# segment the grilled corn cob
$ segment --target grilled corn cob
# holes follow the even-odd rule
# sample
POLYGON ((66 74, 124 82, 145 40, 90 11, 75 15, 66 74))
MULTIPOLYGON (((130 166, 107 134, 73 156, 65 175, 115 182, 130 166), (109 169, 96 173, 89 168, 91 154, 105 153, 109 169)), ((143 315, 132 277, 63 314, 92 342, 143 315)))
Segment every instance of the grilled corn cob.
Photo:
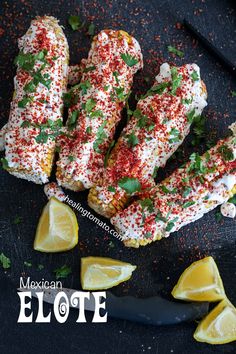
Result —
POLYGON ((15 80, 15 90, 12 101, 9 120, 7 124, 7 132, 5 136, 5 168, 12 174, 16 176, 39 184, 46 183, 50 175, 54 157, 55 147, 55 139, 57 130, 62 124, 62 113, 63 107, 62 94, 66 91, 67 81, 69 55, 68 44, 63 32, 56 19, 52 17, 45 16, 43 17, 38 17, 31 22, 31 26, 23 37, 18 40, 20 52, 16 59, 17 69, 15 80))
POLYGON ((236 193, 236 135, 218 141, 216 146, 212 148, 202 156, 194 153, 190 156, 190 160, 185 167, 177 169, 173 174, 158 185, 150 189, 143 198, 133 203, 129 207, 112 218, 111 221, 120 235, 124 237, 124 242, 127 247, 137 247, 146 245, 154 241, 169 236, 169 234, 178 230, 182 227, 201 218, 203 215, 229 199, 236 193))
POLYGON ((89 194, 88 201, 89 205, 100 214, 108 218, 113 216, 117 211, 121 210, 128 204, 131 194, 152 186, 154 183, 154 176, 155 172, 158 167, 163 167, 168 159, 176 150, 189 132, 191 124, 195 116, 199 115, 207 104, 206 99, 207 94, 205 85, 200 79, 200 73, 199 68, 196 64, 186 65, 179 68, 171 67, 166 63, 161 66, 159 75, 156 78, 154 85, 138 103, 132 117, 111 153, 107 165, 102 184, 91 189, 89 194))
MULTIPOLYGON (((141 68, 143 64, 141 51, 138 42, 132 37, 123 31, 104 30, 94 37, 92 45, 80 83, 73 91, 72 106, 69 111, 69 116, 67 125, 68 131, 68 136, 62 138, 60 142, 61 147, 59 159, 57 163, 57 178, 58 184, 70 189, 77 191, 92 187, 101 177, 104 166, 104 158, 107 150, 113 138, 115 128, 121 117, 121 111, 125 104, 126 99, 129 94, 135 72, 141 68)), ((67 94, 67 99, 71 98, 67 94)))

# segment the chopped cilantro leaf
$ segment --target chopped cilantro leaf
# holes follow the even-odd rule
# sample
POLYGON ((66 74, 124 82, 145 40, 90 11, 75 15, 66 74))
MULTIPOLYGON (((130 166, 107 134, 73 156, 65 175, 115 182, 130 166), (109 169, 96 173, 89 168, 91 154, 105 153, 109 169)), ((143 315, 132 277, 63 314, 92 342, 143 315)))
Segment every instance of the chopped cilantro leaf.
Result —
POLYGON ((79 113, 79 112, 80 111, 76 110, 74 111, 73 111, 68 120, 68 127, 70 130, 74 128, 75 128, 77 121, 79 113))
POLYGON ((174 54, 180 57, 181 58, 185 57, 184 56, 184 52, 181 51, 172 46, 171 47, 169 44, 168 49, 169 52, 174 54))
POLYGON ((37 269, 40 270, 44 269, 44 265, 40 264, 38 264, 37 269))
POLYGON ((195 115, 195 109, 192 109, 191 111, 186 114, 187 120, 189 123, 192 123, 194 119, 195 115))
POLYGON ((139 204, 141 205, 143 212, 145 209, 149 211, 150 213, 154 211, 154 207, 153 202, 150 198, 145 198, 147 199, 139 200, 139 204))
POLYGON ((85 106, 85 110, 87 113, 91 113, 92 109, 96 106, 96 101, 92 98, 90 98, 86 101, 85 106))
POLYGON ((100 145, 104 142, 104 140, 107 136, 108 135, 104 132, 104 128, 107 122, 105 120, 98 129, 96 136, 96 139, 93 144, 93 148, 96 152, 100 153, 101 152, 99 146, 100 145))
POLYGON ((75 160, 75 157, 71 155, 69 155, 68 158, 69 161, 71 162, 75 160))
POLYGON ((72 272, 71 267, 67 266, 68 265, 63 265, 63 266, 54 270, 55 276, 56 274, 56 279, 63 278, 65 278, 72 272))
POLYGON ((104 166, 106 169, 107 165, 108 159, 110 155, 110 153, 115 144, 115 140, 113 140, 110 144, 105 156, 104 162, 104 166))
POLYGON ((18 216, 17 215, 13 221, 14 224, 16 225, 21 223, 22 221, 22 217, 18 216))
POLYGON ((108 186, 108 191, 115 193, 116 191, 115 187, 112 186, 108 186))
POLYGON ((24 261, 24 265, 28 267, 32 267, 32 263, 30 262, 24 261))
POLYGON ((232 97, 236 97, 236 91, 231 91, 231 95, 232 97))
POLYGON ((236 193, 233 197, 228 200, 229 203, 232 203, 236 205, 236 193))
POLYGON ((94 70, 97 68, 94 66, 89 66, 91 67, 86 67, 83 71, 86 73, 94 70))
POLYGON ((224 161, 232 161, 234 158, 234 154, 233 150, 226 145, 221 145, 218 149, 218 151, 221 155, 223 157, 224 161))
POLYGON ((181 137, 180 134, 179 130, 175 128, 172 128, 170 132, 170 137, 169 142, 172 143, 179 142, 181 137))
POLYGON ((163 192, 167 194, 169 193, 170 194, 175 194, 177 192, 177 188, 174 188, 171 190, 165 186, 163 185, 160 186, 160 187, 163 192))
POLYGON ((191 193, 192 189, 191 187, 185 187, 182 193, 182 196, 185 198, 191 193))
POLYGON ((126 136, 127 138, 127 140, 129 147, 133 147, 135 146, 139 143, 139 139, 138 138, 133 131, 132 133, 126 136))
POLYGON ((92 129, 90 125, 89 127, 86 128, 86 132, 87 134, 91 134, 92 129))
POLYGON ((159 167, 157 166, 155 166, 152 176, 154 179, 156 178, 159 167))
POLYGON ((30 97, 23 97, 23 99, 19 101, 18 102, 18 107, 21 108, 25 108, 28 103, 32 100, 30 97))
POLYGON ((198 75, 197 71, 193 71, 193 73, 191 75, 192 80, 194 81, 198 81, 200 79, 198 75))
POLYGON ((175 225, 175 223, 178 219, 178 217, 175 218, 169 222, 168 223, 165 230, 168 232, 172 230, 175 225))
POLYGON ((0 160, 2 164, 2 168, 6 170, 9 168, 8 162, 6 158, 1 158, 0 160))
POLYGON ((162 221, 163 222, 167 222, 167 218, 163 217, 163 216, 160 211, 158 211, 156 212, 155 221, 157 222, 162 221))
POLYGON ((115 78, 117 84, 119 84, 119 79, 118 78, 119 74, 116 70, 115 72, 114 70, 113 75, 115 78))
POLYGON ((179 87, 180 87, 182 79, 182 75, 180 75, 179 76, 178 71, 176 67, 172 67, 171 70, 172 84, 171 93, 172 95, 176 95, 176 92, 179 87))
POLYGON ((70 17, 69 15, 68 22, 71 27, 73 31, 77 30, 83 26, 81 25, 83 25, 81 20, 79 16, 77 15, 71 15, 70 17))
POLYGON ((137 64, 138 63, 138 59, 137 59, 129 54, 130 53, 123 53, 122 52, 121 57, 128 66, 131 67, 137 64))
POLYGON ((152 233, 150 232, 148 232, 144 234, 144 238, 148 239, 152 237, 152 233))
POLYGON ((187 201, 189 202, 185 202, 182 206, 183 208, 187 208, 195 204, 195 202, 193 201, 187 201))
POLYGON ((88 27, 88 33, 90 36, 94 36, 95 32, 95 25, 92 23, 90 23, 88 27))
POLYGON ((11 262, 9 258, 2 253, 0 255, 0 262, 2 265, 3 269, 7 269, 10 268, 11 264, 11 262))
POLYGON ((136 178, 123 177, 123 178, 118 181, 118 183, 119 187, 125 190, 127 194, 132 194, 136 192, 141 190, 141 185, 138 179, 136 178))

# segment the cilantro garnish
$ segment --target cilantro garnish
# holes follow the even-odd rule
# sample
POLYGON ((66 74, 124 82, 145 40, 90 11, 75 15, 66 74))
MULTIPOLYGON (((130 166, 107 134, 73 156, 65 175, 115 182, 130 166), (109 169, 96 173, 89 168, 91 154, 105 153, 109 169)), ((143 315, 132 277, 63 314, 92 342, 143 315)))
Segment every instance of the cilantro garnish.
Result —
POLYGON ((21 223, 22 221, 22 217, 18 216, 17 215, 13 221, 14 224, 16 225, 21 223))
POLYGON ((0 160, 2 164, 2 168, 6 170, 10 168, 9 167, 8 162, 6 158, 1 158, 0 160))
POLYGON ((200 79, 198 75, 197 71, 193 71, 193 73, 191 75, 192 80, 194 81, 198 81, 200 79))
POLYGON ((154 179, 156 178, 159 167, 155 166, 154 169, 152 176, 154 179))
POLYGON ((172 230, 175 225, 175 223, 178 219, 178 217, 175 218, 169 222, 168 223, 165 230, 166 231, 168 232, 172 230))
POLYGON ((68 158, 69 161, 71 162, 75 160, 75 157, 73 155, 69 155, 68 158))
POLYGON ((136 192, 141 190, 141 185, 138 179, 136 178, 122 177, 118 182, 119 187, 125 190, 126 193, 131 194, 135 193, 136 192))
POLYGON ((96 67, 94 66, 89 66, 91 67, 86 67, 83 71, 86 73, 90 71, 92 71, 96 69, 96 67))
POLYGON ((172 128, 169 134, 170 134, 170 137, 169 142, 172 143, 179 142, 181 138, 179 130, 175 128, 172 128))
POLYGON ((68 126, 69 130, 71 130, 75 128, 79 114, 80 112, 78 110, 74 110, 76 111, 73 111, 68 120, 68 126))
POLYGON ((116 70, 115 72, 114 70, 113 75, 115 78, 117 84, 119 84, 119 79, 118 78, 119 74, 116 70))
POLYGON ((116 191, 115 187, 112 186, 108 186, 108 191, 115 193, 116 191))
POLYGON ((175 54, 181 58, 185 57, 184 56, 184 52, 181 51, 172 46, 168 45, 170 46, 167 47, 169 52, 175 54))
POLYGON ((171 70, 172 82, 172 86, 171 93, 172 95, 176 95, 176 92, 179 87, 180 87, 182 79, 182 75, 180 75, 179 76, 178 71, 176 67, 172 67, 171 70))
POLYGON ((32 263, 30 262, 24 261, 24 265, 28 267, 32 267, 32 263))
POLYGON ((103 112, 100 110, 96 110, 90 113, 90 118, 101 117, 103 117, 103 112))
POLYGON ((150 231, 144 234, 144 238, 148 238, 147 239, 152 237, 152 233, 150 231))
MULTIPOLYGON (((122 87, 114 87, 114 90, 117 97, 120 101, 122 101, 126 100, 127 96, 128 95, 124 93, 124 88, 122 87)), ((113 93, 112 96, 114 95, 113 93)), ((112 98, 113 100, 113 97, 112 98)))
POLYGON ((86 128, 86 132, 87 134, 91 134, 92 129, 90 125, 89 127, 86 128))
POLYGON ((83 26, 83 24, 80 17, 77 15, 71 15, 70 17, 69 15, 68 22, 71 27, 73 31, 77 30, 83 26))
POLYGON ((182 196, 185 198, 186 197, 191 193, 192 189, 191 187, 185 187, 182 193, 182 196))
POLYGON ((187 201, 189 202, 185 202, 182 206, 182 208, 187 208, 195 204, 195 202, 193 201, 187 201))
POLYGON ((0 255, 0 262, 2 265, 3 269, 7 269, 10 268, 11 264, 11 262, 9 258, 2 253, 0 255))
POLYGON ((186 114, 187 120, 189 123, 192 123, 195 117, 195 109, 192 109, 191 111, 186 114))
POLYGON ((223 216, 220 211, 217 211, 215 214, 215 218, 217 222, 220 222, 222 220, 223 216))
POLYGON ((193 131, 195 135, 191 143, 194 146, 198 145, 200 142, 205 136, 205 117, 200 115, 198 115, 194 117, 193 124, 193 131))
POLYGON ((56 279, 63 278, 65 278, 72 272, 71 267, 67 266, 68 265, 63 265, 63 266, 54 270, 55 276, 56 274, 56 279))
POLYGON ((107 134, 103 131, 105 130, 103 130, 107 122, 105 120, 98 129, 96 136, 96 139, 93 144, 93 148, 96 152, 100 153, 101 152, 99 146, 100 145, 104 142, 104 140, 107 136, 107 134))
POLYGON ((170 82, 163 82, 159 84, 154 86, 150 89, 149 89, 145 95, 141 97, 141 99, 145 99, 147 97, 151 95, 157 94, 161 94, 170 86, 170 82))
POLYGON ((32 98, 25 96, 27 97, 23 97, 23 99, 19 101, 18 102, 18 107, 21 108, 25 108, 28 103, 32 101, 32 98))
POLYGON ((92 109, 96 106, 96 101, 92 98, 90 98, 86 101, 85 106, 85 110, 87 113, 91 113, 92 109))
POLYGON ((146 115, 142 114, 141 110, 140 109, 136 109, 133 113, 133 116, 138 119, 137 126, 140 128, 142 128, 146 126, 148 121, 148 117, 146 115))
POLYGON ((110 144, 105 156, 104 162, 104 166, 106 169, 107 165, 108 159, 110 155, 110 153, 115 144, 115 140, 113 140, 110 144))
POLYGON ((191 99, 187 99, 187 98, 181 100, 182 104, 191 104, 193 101, 193 96, 191 99))
POLYGON ((233 197, 228 200, 229 203, 232 203, 236 205, 236 193, 233 197))
POLYGON ((122 52, 121 57, 128 66, 131 67, 137 64, 138 63, 138 59, 137 59, 133 56, 132 56, 128 53, 123 53, 122 52))
POLYGON ((160 211, 159 209, 156 213, 155 220, 157 222, 162 221, 163 222, 167 222, 167 218, 163 217, 163 216, 160 211))
POLYGON ((231 91, 231 95, 232 97, 236 97, 236 91, 231 91))
POLYGON ((136 136, 134 132, 132 132, 132 133, 126 136, 129 147, 133 147, 137 145, 138 145, 139 141, 138 137, 136 136))
POLYGON ((233 150, 226 145, 221 145, 217 150, 221 155, 225 161, 232 161, 234 159, 234 155, 233 150))
POLYGON ((139 204, 141 205, 143 212, 146 208, 146 210, 151 213, 154 211, 154 207, 153 202, 150 198, 145 198, 147 199, 139 200, 139 204))
POLYGON ((83 95, 88 93, 87 92, 87 91, 90 87, 91 89, 91 85, 90 81, 86 80, 87 81, 81 82, 82 83, 78 84, 78 88, 81 89, 83 95))
POLYGON ((167 194, 175 194, 177 192, 177 188, 173 188, 172 190, 163 185, 160 186, 160 187, 163 192, 167 194))
POLYGON ((88 27, 88 33, 90 36, 94 36, 95 32, 95 25, 92 23, 90 23, 88 27))
POLYGON ((40 270, 44 269, 44 265, 40 264, 38 264, 37 269, 40 270))

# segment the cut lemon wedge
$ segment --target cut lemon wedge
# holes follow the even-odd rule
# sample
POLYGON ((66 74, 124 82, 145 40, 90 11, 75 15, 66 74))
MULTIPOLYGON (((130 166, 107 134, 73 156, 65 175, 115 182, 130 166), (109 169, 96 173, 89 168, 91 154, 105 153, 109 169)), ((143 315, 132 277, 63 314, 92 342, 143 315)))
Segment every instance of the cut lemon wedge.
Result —
POLYGON ((230 300, 225 299, 218 304, 200 323, 197 328, 194 334, 194 337, 197 341, 204 342, 211 344, 223 344, 231 342, 236 340, 236 310, 234 306, 228 301, 230 300))
POLYGON ((172 296, 177 299, 187 300, 202 301, 208 301, 212 302, 221 300, 225 298, 225 293, 223 285, 216 263, 212 257, 207 257, 191 264, 182 274, 179 279, 177 284, 172 291, 172 296))
POLYGON ((36 233, 34 244, 34 249, 38 251, 45 252, 57 252, 66 251, 72 249, 78 242, 78 224, 76 216, 72 209, 70 207, 56 199, 57 198, 52 197, 44 208, 41 216, 39 222, 36 233))
POLYGON ((84 290, 98 290, 107 289, 117 285, 131 278, 132 272, 137 268, 131 264, 109 258, 97 257, 85 257, 81 259, 81 285, 84 290))

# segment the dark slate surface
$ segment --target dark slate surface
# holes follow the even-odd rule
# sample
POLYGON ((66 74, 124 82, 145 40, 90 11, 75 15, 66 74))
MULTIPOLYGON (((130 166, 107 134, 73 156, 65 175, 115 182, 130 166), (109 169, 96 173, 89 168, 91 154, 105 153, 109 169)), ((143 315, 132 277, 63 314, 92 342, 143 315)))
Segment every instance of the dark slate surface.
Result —
MULTIPOLYGON (((116 295, 129 294, 140 296, 150 296, 158 293, 169 299, 171 290, 181 273, 191 262, 207 255, 212 255, 218 263, 229 299, 236 304, 235 268, 235 221, 226 218, 219 223, 215 222, 215 210, 194 224, 186 227, 166 240, 137 250, 124 248, 118 240, 112 240, 115 247, 109 246, 110 238, 103 230, 78 214, 80 226, 80 245, 70 252, 59 254, 43 254, 31 250, 37 221, 46 202, 42 187, 15 178, 1 169, 0 174, 1 188, 0 217, 0 251, 10 257, 12 262, 11 269, 6 272, 0 269, 1 282, 0 289, 1 298, 0 307, 0 353, 79 353, 83 354, 118 353, 145 353, 162 354, 171 353, 186 354, 236 353, 236 345, 211 346, 195 342, 192 337, 193 332, 196 327, 194 323, 170 327, 143 326, 125 321, 109 319, 108 324, 92 324, 90 314, 86 324, 76 324, 77 311, 72 311, 66 324, 60 325, 54 320, 49 324, 16 324, 20 306, 15 289, 19 286, 19 278, 22 274, 36 280, 45 279, 54 280, 53 270, 65 264, 72 266, 72 275, 62 282, 64 286, 80 289, 79 273, 80 269, 80 257, 89 255, 108 256, 136 264, 138 268, 129 282, 120 285, 112 290, 116 295), (15 225, 14 223, 16 216, 22 217, 22 223, 15 225), (24 261, 32 262, 32 268, 24 267, 24 261), (39 263, 46 267, 40 271, 36 270, 39 263)), ((134 93, 144 92, 151 84, 161 62, 168 61, 180 64, 186 62, 196 62, 201 68, 202 77, 206 83, 209 96, 209 104, 204 113, 207 119, 207 139, 214 137, 223 137, 227 131, 227 126, 235 120, 236 98, 231 97, 230 90, 236 90, 236 80, 217 63, 215 59, 183 29, 178 24, 185 17, 191 22, 236 64, 235 34, 236 30, 234 1, 209 0, 195 1, 180 0, 170 1, 97 1, 53 1, 11 1, 1 1, 0 13, 0 126, 7 121, 13 86, 14 67, 13 60, 17 52, 17 38, 24 34, 34 16, 46 14, 58 17, 64 26, 70 47, 72 63, 78 63, 87 53, 90 46, 90 39, 84 31, 72 32, 67 24, 68 15, 79 12, 86 21, 93 21, 98 31, 104 28, 123 28, 135 36, 141 42, 145 63, 144 71, 136 75, 134 89, 134 93), (185 52, 185 57, 181 59, 171 56, 166 49, 169 44, 177 46, 185 52)), ((205 148, 205 142, 196 147, 191 146, 189 137, 180 149, 184 152, 182 160, 171 160, 164 171, 160 171, 158 179, 168 174, 194 151, 202 152, 205 148)), ((79 201, 87 209, 86 198, 87 193, 68 193, 74 201, 79 201)), ((49 306, 45 305, 45 313, 49 311, 49 306)), ((38 308, 34 301, 32 309, 38 308)))

